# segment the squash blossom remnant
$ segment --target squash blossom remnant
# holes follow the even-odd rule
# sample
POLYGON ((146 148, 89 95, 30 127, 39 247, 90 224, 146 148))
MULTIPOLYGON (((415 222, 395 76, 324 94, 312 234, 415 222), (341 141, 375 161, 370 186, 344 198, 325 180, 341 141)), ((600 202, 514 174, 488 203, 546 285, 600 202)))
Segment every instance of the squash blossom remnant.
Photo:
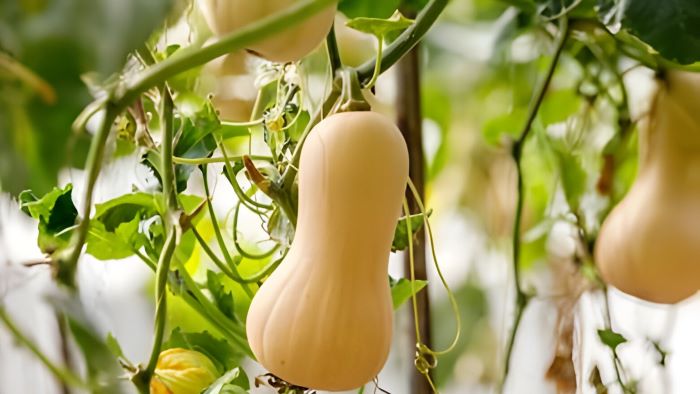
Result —
POLYGON ((172 348, 160 353, 153 378, 150 383, 150 394, 198 394, 205 389, 216 380, 219 374, 215 366, 209 358, 200 352, 181 348, 172 348))

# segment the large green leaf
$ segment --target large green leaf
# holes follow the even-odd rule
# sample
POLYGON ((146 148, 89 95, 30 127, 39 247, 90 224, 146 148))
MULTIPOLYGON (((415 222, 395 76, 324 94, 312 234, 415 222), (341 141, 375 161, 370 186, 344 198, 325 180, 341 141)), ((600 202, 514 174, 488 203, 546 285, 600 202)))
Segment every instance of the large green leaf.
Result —
POLYGON ((683 64, 689 64, 700 61, 700 3, 696 0, 668 0, 664 1, 652 0, 599 0, 599 6, 600 16, 606 24, 616 27, 620 25, 652 47, 667 59, 683 64))
POLYGON ((158 213, 156 195, 144 193, 133 193, 124 195, 101 204, 96 205, 95 214, 90 223, 90 228, 87 241, 87 252, 96 258, 102 260, 122 259, 131 256, 147 244, 148 240, 146 236, 140 229, 141 221, 153 217, 158 213))
POLYGON ((170 6, 170 0, 45 0, 41 1, 0 1, 0 52, 5 52, 25 69, 41 78, 53 93, 47 97, 40 95, 20 81, 19 76, 0 66, 0 156, 2 160, 0 167, 0 184, 3 190, 16 194, 27 187, 43 195, 55 185, 58 172, 62 167, 69 165, 80 167, 84 161, 90 134, 72 135, 70 126, 80 112, 91 100, 89 90, 81 78, 97 71, 101 76, 90 75, 90 79, 98 81, 122 68, 127 58, 127 53, 141 46, 154 29, 160 26, 170 6))

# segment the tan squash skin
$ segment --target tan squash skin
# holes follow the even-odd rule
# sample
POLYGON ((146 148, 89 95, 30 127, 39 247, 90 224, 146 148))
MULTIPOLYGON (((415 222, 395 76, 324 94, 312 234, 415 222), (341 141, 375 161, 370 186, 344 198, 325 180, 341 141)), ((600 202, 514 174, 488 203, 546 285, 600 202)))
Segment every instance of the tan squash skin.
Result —
POLYGON ((310 134, 302 151, 299 175, 299 214, 296 234, 288 256, 263 285, 253 299, 247 318, 248 341, 259 362, 272 373, 294 384, 318 390, 340 391, 354 389, 373 379, 383 367, 389 352, 392 333, 392 304, 387 278, 387 266, 395 227, 398 219, 408 177, 408 152, 400 132, 388 118, 374 112, 353 112, 332 115, 317 125, 310 134))
POLYGON ((642 159, 637 180, 625 198, 611 213, 601 228, 595 251, 596 261, 604 280, 624 292, 648 301, 667 304, 679 302, 700 290, 700 75, 672 71, 665 82, 661 82, 652 110, 645 135, 639 136, 642 143, 642 159))
MULTIPOLYGON (((336 4, 312 16, 295 26, 258 43, 247 49, 270 61, 283 63, 297 61, 307 55, 323 41, 330 30, 333 23, 336 11, 336 4)), ((297 0, 198 0, 201 9, 207 22, 214 33, 220 36, 225 35, 261 19, 272 15, 293 5, 297 0)))

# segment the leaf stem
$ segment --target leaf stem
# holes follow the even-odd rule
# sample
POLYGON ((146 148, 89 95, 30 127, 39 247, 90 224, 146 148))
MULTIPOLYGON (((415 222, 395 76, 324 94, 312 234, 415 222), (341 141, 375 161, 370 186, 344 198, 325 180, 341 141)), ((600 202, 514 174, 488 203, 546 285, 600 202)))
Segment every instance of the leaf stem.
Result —
POLYGON ((558 64, 569 34, 568 21, 565 15, 561 20, 560 31, 556 43, 555 51, 544 78, 537 89, 525 123, 518 139, 514 144, 512 150, 512 156, 515 163, 517 175, 517 197, 512 238, 512 260, 516 293, 516 305, 515 318, 506 347, 504 370, 499 386, 499 392, 502 392, 509 372, 511 358, 517 333, 525 310, 531 297, 523 290, 520 270, 522 221, 524 201, 524 178, 521 160, 525 142, 531 131, 533 123, 546 94, 558 64))
POLYGON ((367 89, 372 89, 376 83, 381 73, 381 64, 382 66, 381 57, 383 52, 384 42, 384 36, 378 36, 377 58, 375 64, 374 72, 370 80, 364 87, 367 89))

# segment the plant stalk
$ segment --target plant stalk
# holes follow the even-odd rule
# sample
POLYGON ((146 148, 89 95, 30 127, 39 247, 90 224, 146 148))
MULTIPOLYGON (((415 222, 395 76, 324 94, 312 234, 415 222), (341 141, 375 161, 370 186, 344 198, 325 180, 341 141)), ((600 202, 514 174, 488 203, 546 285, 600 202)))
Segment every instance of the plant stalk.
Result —
POLYGON ((569 35, 568 22, 566 17, 562 17, 559 35, 556 42, 555 51, 544 78, 536 90, 533 103, 530 108, 527 118, 519 137, 515 142, 512 149, 512 157, 516 166, 517 182, 517 197, 512 238, 512 260, 516 293, 516 307, 514 323, 507 343, 504 364, 504 371, 499 386, 499 392, 502 392, 509 372, 511 358, 515 341, 524 311, 527 307, 531 296, 524 291, 522 285, 520 268, 521 262, 521 243, 522 221, 524 201, 524 177, 521 160, 525 143, 532 129, 532 125, 537 115, 553 77, 569 35))

